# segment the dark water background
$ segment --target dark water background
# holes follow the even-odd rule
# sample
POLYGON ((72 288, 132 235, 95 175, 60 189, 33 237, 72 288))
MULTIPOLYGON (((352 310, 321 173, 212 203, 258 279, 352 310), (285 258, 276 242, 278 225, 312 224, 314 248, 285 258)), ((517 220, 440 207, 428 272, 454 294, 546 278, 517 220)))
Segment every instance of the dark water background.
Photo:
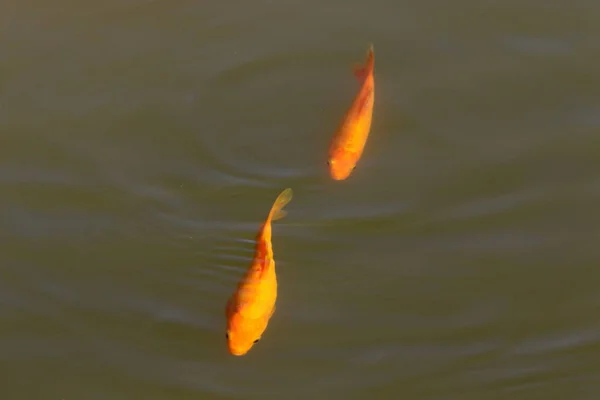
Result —
POLYGON ((600 395, 600 211, 600 1, 222 1, 76 1, 6 0, 0 7, 0 398, 8 400, 232 399, 597 400, 600 395), (255 232, 277 194, 286 186, 295 189, 288 216, 273 227, 280 291, 277 311, 262 341, 244 358, 229 357, 225 349, 223 308, 227 298, 250 261, 255 232), (331 182, 325 171, 325 147, 357 88, 350 67, 363 59, 369 41, 375 46, 377 95, 371 137, 355 174, 345 182, 331 182))

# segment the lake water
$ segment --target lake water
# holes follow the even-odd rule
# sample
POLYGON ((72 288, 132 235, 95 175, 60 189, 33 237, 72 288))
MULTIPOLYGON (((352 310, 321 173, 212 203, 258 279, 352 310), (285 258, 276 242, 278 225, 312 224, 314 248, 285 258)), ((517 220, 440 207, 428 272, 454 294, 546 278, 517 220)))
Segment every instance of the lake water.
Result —
POLYGON ((600 3, 596 1, 459 0, 455 1, 249 1, 135 0, 78 1, 6 0, 0 7, 0 389, 6 400, 368 399, 453 400, 597 400, 600 393, 600 45, 600 3), (229 356, 225 342, 224 304, 252 259, 254 235, 278 193, 288 186, 295 190, 286 218, 273 224, 280 293, 276 312, 262 340, 244 357, 229 356), (369 43, 374 43, 376 92, 373 126, 363 157, 353 175, 343 183, 330 180, 326 169, 326 147, 358 87, 351 68, 363 60, 369 43))

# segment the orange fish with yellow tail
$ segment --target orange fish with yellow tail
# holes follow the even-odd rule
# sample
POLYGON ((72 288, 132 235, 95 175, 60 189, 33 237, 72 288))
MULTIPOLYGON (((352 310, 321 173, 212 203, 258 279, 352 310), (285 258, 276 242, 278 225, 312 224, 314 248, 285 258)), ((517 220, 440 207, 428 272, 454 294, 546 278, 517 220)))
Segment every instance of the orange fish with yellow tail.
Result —
POLYGON ((332 139, 329 149, 328 162, 330 176, 335 180, 343 180, 350 176, 362 154, 370 131, 373 110, 375 89, 374 80, 374 51, 372 43, 368 49, 365 65, 355 69, 354 73, 361 84, 360 89, 344 118, 340 127, 332 139))
POLYGON ((229 352, 234 355, 239 356, 246 354, 261 337, 266 329, 269 321, 275 310, 277 294, 277 282, 271 238, 271 222, 282 218, 287 214, 282 208, 290 202, 293 193, 291 188, 287 188, 278 195, 265 221, 257 235, 254 259, 249 269, 238 285, 235 291, 227 302, 226 311, 227 327, 226 336, 229 352))

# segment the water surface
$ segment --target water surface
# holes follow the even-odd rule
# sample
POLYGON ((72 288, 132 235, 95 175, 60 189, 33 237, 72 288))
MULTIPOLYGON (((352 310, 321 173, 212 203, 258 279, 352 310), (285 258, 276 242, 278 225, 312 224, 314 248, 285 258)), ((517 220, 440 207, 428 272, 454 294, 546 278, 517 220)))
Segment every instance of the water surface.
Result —
POLYGON ((9 1, 0 8, 0 189, 0 369, 4 399, 352 399, 471 400, 596 399, 600 393, 599 344, 600 176, 600 47, 600 3, 588 1, 374 1, 197 2, 193 1, 9 1), (245 358, 226 354, 223 305, 252 258, 253 237, 276 195, 287 186, 295 189, 288 216, 273 226, 280 290, 277 311, 263 339, 245 358), (371 136, 359 167, 346 182, 329 180, 325 166, 327 144, 358 87, 350 69, 363 59, 368 43, 375 45, 377 95, 371 136))

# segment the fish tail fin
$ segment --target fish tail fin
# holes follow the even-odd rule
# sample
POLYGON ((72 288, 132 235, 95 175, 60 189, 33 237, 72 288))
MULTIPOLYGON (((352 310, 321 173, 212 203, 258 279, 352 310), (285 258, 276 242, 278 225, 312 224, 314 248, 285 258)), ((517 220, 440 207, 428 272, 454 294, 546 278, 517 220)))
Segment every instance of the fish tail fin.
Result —
POLYGON ((269 214, 269 220, 274 221, 281 219, 287 215, 287 212, 283 208, 290 202, 292 198, 293 192, 291 188, 287 188, 281 192, 276 199, 273 205, 269 214))
POLYGON ((373 44, 369 44, 367 52, 367 56, 366 61, 364 65, 354 67, 354 75, 361 81, 367 78, 372 72, 374 68, 374 49, 373 44))

